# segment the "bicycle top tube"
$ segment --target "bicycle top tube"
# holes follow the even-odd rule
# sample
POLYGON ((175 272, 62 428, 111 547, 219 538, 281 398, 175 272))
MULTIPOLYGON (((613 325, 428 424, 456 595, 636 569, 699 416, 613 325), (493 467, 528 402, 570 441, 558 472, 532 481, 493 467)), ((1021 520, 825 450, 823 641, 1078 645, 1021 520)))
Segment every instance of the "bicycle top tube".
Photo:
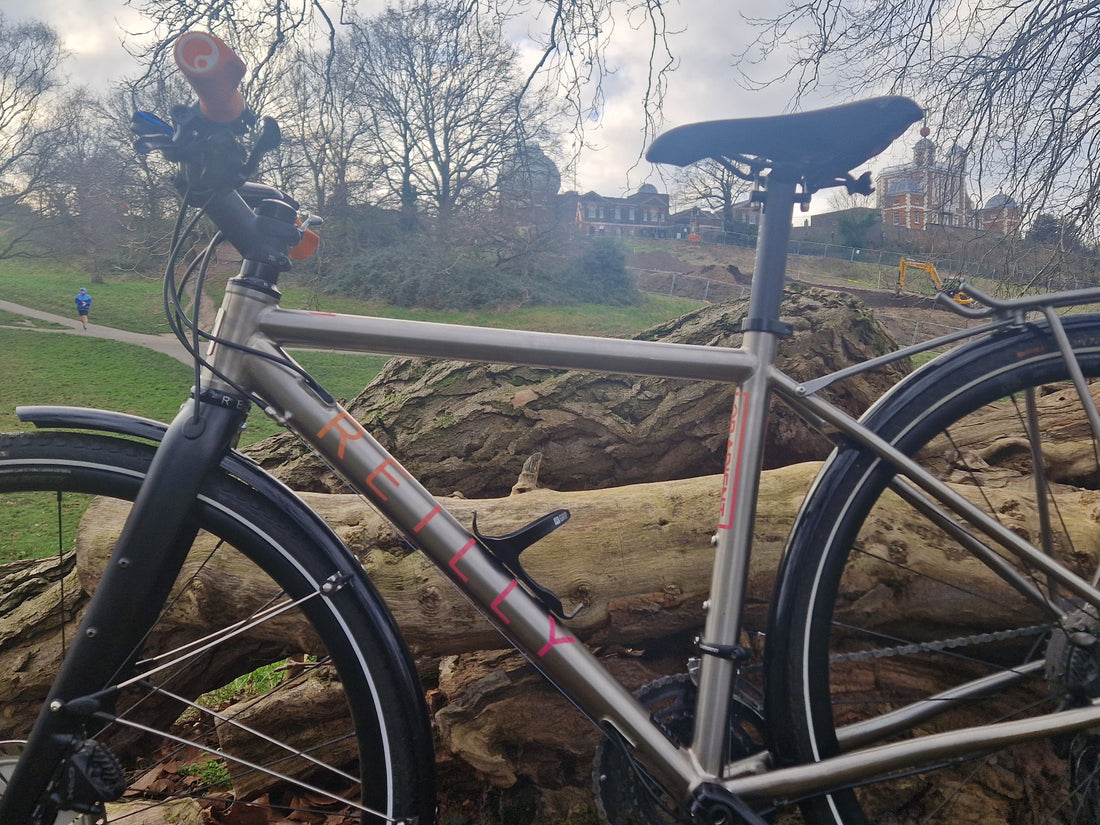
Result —
POLYGON ((709 121, 690 124, 673 129, 657 138, 645 156, 651 162, 685 166, 707 158, 726 159, 744 163, 756 169, 769 168, 778 179, 804 183, 807 192, 834 185, 843 180, 849 172, 885 149, 912 124, 924 116, 918 104, 905 97, 887 96, 812 111, 765 117, 709 121))

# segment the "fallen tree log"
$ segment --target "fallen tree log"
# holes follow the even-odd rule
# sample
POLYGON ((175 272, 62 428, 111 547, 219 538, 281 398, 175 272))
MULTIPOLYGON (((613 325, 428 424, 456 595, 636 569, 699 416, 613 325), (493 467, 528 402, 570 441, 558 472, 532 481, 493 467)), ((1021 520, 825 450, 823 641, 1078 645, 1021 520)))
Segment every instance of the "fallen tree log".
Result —
MULTIPOLYGON (((709 582, 712 537, 721 480, 713 476, 587 492, 563 493, 540 489, 518 496, 486 500, 449 499, 445 504, 462 523, 471 524, 476 513, 479 529, 488 534, 505 533, 559 507, 570 510, 572 517, 564 526, 523 553, 524 566, 535 579, 559 593, 567 607, 584 606, 569 626, 596 645, 617 641, 626 645, 698 627, 709 582)), ((356 553, 402 627, 414 655, 437 656, 500 647, 500 637, 451 585, 354 495, 303 494, 305 498, 356 553)), ((226 606, 242 603, 260 603, 271 594, 255 590, 265 584, 248 578, 244 560, 239 571, 228 562, 209 572, 199 569, 206 547, 200 542, 182 577, 199 576, 199 593, 173 611, 171 620, 181 632, 199 633, 226 620, 226 606)), ((767 500, 761 520, 760 570, 775 566, 785 531, 817 465, 798 465, 769 473, 762 491, 767 500)), ((93 590, 127 508, 123 503, 102 500, 88 516, 99 528, 82 532, 79 548, 81 582, 93 590)), ((761 608, 767 603, 771 584, 765 576, 756 583, 754 601, 761 608)), ((288 634, 286 627, 272 630, 273 639, 288 634)))
MULTIPOLYGON (((499 652, 500 640, 450 586, 353 496, 311 495, 305 496, 358 555, 389 604, 421 662, 440 739, 440 759, 446 792, 473 782, 500 788, 537 785, 543 807, 576 805, 578 789, 586 786, 595 732, 517 656, 499 652)), ((562 595, 567 605, 585 605, 569 629, 596 647, 604 661, 630 688, 683 669, 687 638, 701 625, 712 551, 710 538, 720 477, 703 478, 576 493, 539 490, 498 500, 448 502, 462 522, 469 523, 475 513, 485 531, 502 533, 561 506, 573 512, 570 522, 524 554, 524 560, 534 578, 562 595)), ((965 592, 982 592, 991 574, 983 565, 939 545, 922 520, 892 496, 868 523, 862 540, 866 550, 903 558, 906 566, 957 582, 961 598, 948 604, 928 596, 917 574, 856 582, 841 607, 891 634, 890 627, 904 627, 906 637, 934 635, 949 614, 955 633, 1002 627, 1009 618, 983 598, 967 604, 965 592)), ((60 591, 47 562, 4 571, 33 594, 0 618, 0 705, 7 734, 24 730, 35 707, 28 698, 44 691, 61 649, 58 624, 51 614, 60 591)), ((779 555, 800 500, 818 465, 810 463, 765 472, 756 528, 757 550, 750 574, 746 623, 762 630, 779 555)), ((167 633, 180 639, 197 637, 226 621, 226 606, 266 600, 270 594, 243 570, 223 567, 202 576, 195 595, 178 604, 169 617, 167 633)), ((84 588, 93 588, 126 511, 115 503, 97 502, 79 533, 76 573, 68 572, 65 607, 76 620, 84 588)), ((281 623, 243 640, 195 677, 196 684, 223 685, 247 668, 292 650, 310 650, 308 629, 281 623)), ((1036 515, 1026 480, 995 476, 996 486, 955 485, 956 490, 987 501, 1018 533, 1033 536, 1036 515)), ((1100 506, 1100 494, 1089 490, 1061 490, 1059 508, 1083 561, 1100 557, 1093 515, 1100 506)), ((256 702, 246 711, 257 719, 273 713, 280 720, 315 720, 320 695, 314 685, 276 703, 256 702)))
MULTIPOLYGON (((712 557, 711 526, 721 482, 718 476, 577 493, 538 490, 498 500, 448 502, 460 520, 469 523, 476 512, 484 530, 504 533, 560 506, 574 513, 569 523, 526 552, 523 559, 534 578, 562 596, 567 605, 584 605, 569 629, 603 651, 632 687, 653 679, 663 668, 683 668, 683 641, 701 626, 712 557), (672 662, 660 661, 668 649, 674 650, 672 662), (639 651, 657 654, 642 661, 639 651)), ((429 684, 437 680, 447 702, 436 714, 446 749, 474 766, 494 785, 509 786, 521 774, 531 777, 530 760, 540 737, 557 741, 536 720, 573 718, 573 712, 548 688, 544 690, 522 660, 500 660, 500 638, 439 574, 351 496, 307 495, 310 502, 358 554, 398 620, 414 653, 440 667, 442 675, 426 674, 429 684), (531 712, 532 703, 547 703, 547 715, 531 712), (520 750, 527 754, 520 760, 505 757, 520 750)), ((909 507, 890 495, 864 529, 864 550, 903 559, 913 572, 884 581, 869 579, 845 595, 844 610, 859 614, 861 624, 883 630, 905 627, 906 638, 918 638, 923 625, 933 637, 949 617, 955 633, 1001 628, 1019 620, 1018 606, 1005 605, 1003 614, 977 595, 967 604, 966 594, 986 591, 993 575, 986 567, 941 545, 909 507), (949 604, 927 597, 920 574, 954 580, 961 598, 949 604)), ((810 463, 769 471, 764 476, 746 610, 747 627, 763 630, 778 557, 801 499, 818 466, 810 463)), ((199 634, 223 620, 223 605, 267 598, 265 593, 249 594, 247 578, 223 567, 201 587, 205 598, 187 603, 173 632, 199 634)), ((998 478, 999 488, 957 484, 956 490, 989 503, 1021 535, 1034 535, 1036 515, 1025 479, 1013 484, 998 478)), ((1099 493, 1080 490, 1061 493, 1060 510, 1081 557, 1100 558, 1100 544, 1091 515, 1100 504, 1099 493)), ((109 531, 89 532, 80 552, 81 569, 98 570, 110 546, 109 531)), ((274 639, 296 638, 308 650, 308 636, 300 629, 277 627, 271 634, 274 639)), ((305 719, 283 701, 277 706, 249 711, 305 719)), ((121 514, 92 513, 96 523, 118 523, 121 514)))
POLYGON ((15 561, 0 566, 0 593, 4 594, 0 604, 0 683, 2 690, 0 701, 0 729, 7 735, 26 734, 28 719, 33 719, 34 707, 41 703, 50 679, 58 672, 65 647, 66 633, 72 634, 88 598, 78 579, 75 552, 70 551, 60 558, 15 561))
MULTIPOLYGON (((534 578, 560 595, 567 606, 583 606, 569 627, 592 645, 634 645, 694 630, 701 624, 712 556, 711 538, 720 478, 708 477, 568 494, 538 489, 520 496, 478 501, 451 499, 446 505, 467 525, 476 513, 483 531, 504 533, 553 509, 566 508, 574 514, 568 524, 525 552, 523 562, 534 578)), ((415 553, 354 495, 303 494, 358 556, 396 617, 413 652, 418 656, 435 657, 500 647, 499 637, 435 569, 415 553)), ((0 619, 0 678, 8 685, 21 683, 18 675, 55 662, 50 639, 61 632, 54 614, 59 594, 53 562, 7 565, 5 590, 16 590, 10 579, 24 578, 23 589, 37 582, 40 594, 21 598, 0 619)), ((764 473, 745 619, 751 625, 762 628, 778 559, 798 505, 818 466, 809 462, 764 473)), ((244 566, 197 572, 203 548, 200 542, 184 578, 197 573, 201 586, 170 614, 172 632, 184 636, 200 635, 228 620, 227 606, 261 602, 271 596, 244 566)), ((78 587, 70 571, 65 606, 72 620, 84 592, 93 590, 126 512, 124 504, 105 500, 94 503, 79 534, 78 587)), ((944 555, 900 501, 875 518, 896 546, 900 541, 912 550, 907 563, 942 568, 944 555)), ((1063 510, 1080 552, 1090 556, 1095 550, 1090 511, 1097 493, 1083 490, 1064 494, 1063 510)), ((1035 533, 1033 509, 1014 484, 999 480, 1000 489, 982 487, 995 509, 1018 522, 1014 528, 1026 535, 1035 533)), ((931 607, 899 593, 881 620, 893 621, 926 614, 931 607)), ((310 646, 308 630, 274 624, 252 641, 293 639, 302 649, 310 646)), ((953 560, 961 583, 980 587, 985 567, 953 560)), ((982 612, 993 622, 1001 620, 983 605, 982 612)), ((960 484, 959 491, 976 494, 972 485, 960 484)))
MULTIPOLYGON (((973 415, 952 426, 950 441, 944 436, 933 439, 920 454, 931 470, 945 478, 964 481, 966 468, 980 472, 983 484, 989 486, 1008 483, 1031 471, 1031 444, 1020 435, 1008 437, 1005 433, 1022 433, 1023 399, 1008 399, 989 405, 978 415, 973 415)), ((1036 400, 1038 416, 1043 428, 1042 439, 1043 461, 1049 481, 1088 488, 1096 487, 1095 480, 1099 467, 1092 433, 1083 414, 1075 389, 1066 382, 1039 389, 1036 400)), ((1094 382, 1088 386, 1094 402, 1100 404, 1100 384, 1094 382)))

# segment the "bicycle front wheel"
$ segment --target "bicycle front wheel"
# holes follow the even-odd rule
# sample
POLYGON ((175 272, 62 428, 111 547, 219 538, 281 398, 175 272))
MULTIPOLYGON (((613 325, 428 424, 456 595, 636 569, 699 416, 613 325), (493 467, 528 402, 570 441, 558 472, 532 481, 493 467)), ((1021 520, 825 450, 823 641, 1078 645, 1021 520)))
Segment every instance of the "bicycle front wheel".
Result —
MULTIPOLYGON (((927 500, 864 447, 838 448, 822 471, 797 520, 780 575, 768 637, 768 716, 778 758, 787 763, 813 762, 856 748, 1049 714, 1096 703, 1100 697, 1100 616, 1046 575, 982 536, 977 530, 928 507, 927 500)), ((1083 404, 1048 326, 1039 323, 1000 333, 937 358, 906 380, 866 415, 864 423, 996 520, 1085 581, 1095 581, 1100 562, 1096 516, 1100 511, 1098 445, 1083 404)), ((971 753, 941 756, 936 764, 897 764, 862 785, 803 801, 808 819, 820 823, 1012 823, 1100 823, 1100 728, 971 753)), ((1065 328, 1085 377, 1100 376, 1100 316, 1065 319, 1065 328)), ((1089 396, 1099 396, 1099 388, 1087 379, 1089 396)))
MULTIPOLYGON (((290 493, 265 494, 224 470, 205 483, 192 515, 197 534, 184 571, 152 632, 110 685, 88 685, 89 693, 105 688, 118 690, 117 699, 89 719, 83 732, 96 751, 92 760, 115 784, 105 811, 108 822, 432 822, 435 804, 431 736, 418 682, 385 610, 358 562, 319 525, 310 526, 290 493)), ((0 790, 58 668, 97 573, 148 468, 154 446, 92 433, 37 432, 0 436, 0 551, 12 562, 0 568, 5 643, 0 649, 0 790), (45 576, 58 581, 43 590, 35 582, 45 576)), ((59 822, 86 821, 70 811, 59 822)))

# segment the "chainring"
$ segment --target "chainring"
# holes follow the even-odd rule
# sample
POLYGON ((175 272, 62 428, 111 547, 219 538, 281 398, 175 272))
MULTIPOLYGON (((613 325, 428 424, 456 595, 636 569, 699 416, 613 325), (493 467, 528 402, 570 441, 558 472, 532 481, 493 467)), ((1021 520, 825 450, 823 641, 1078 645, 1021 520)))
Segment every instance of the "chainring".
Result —
MULTIPOLYGON (((667 825, 690 821, 687 811, 679 808, 633 760, 626 746, 616 738, 604 736, 597 749, 593 774, 598 805, 603 820, 610 825, 667 825)), ((672 742, 679 746, 691 744, 697 690, 690 674, 684 673, 658 679, 637 690, 634 695, 649 711, 654 722, 672 742)), ((727 740, 727 761, 747 757, 764 749, 764 721, 760 702, 754 688, 744 683, 731 695, 729 728, 727 740)))

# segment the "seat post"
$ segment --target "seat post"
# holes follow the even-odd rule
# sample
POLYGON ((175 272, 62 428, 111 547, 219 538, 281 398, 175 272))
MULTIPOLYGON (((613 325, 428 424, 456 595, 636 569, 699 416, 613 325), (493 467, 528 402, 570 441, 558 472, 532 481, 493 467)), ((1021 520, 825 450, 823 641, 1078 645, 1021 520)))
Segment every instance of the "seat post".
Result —
POLYGON ((779 324, 780 308, 785 284, 788 249, 797 183, 776 179, 774 174, 768 177, 762 194, 763 212, 758 239, 748 314, 742 327, 746 331, 784 333, 779 324))

